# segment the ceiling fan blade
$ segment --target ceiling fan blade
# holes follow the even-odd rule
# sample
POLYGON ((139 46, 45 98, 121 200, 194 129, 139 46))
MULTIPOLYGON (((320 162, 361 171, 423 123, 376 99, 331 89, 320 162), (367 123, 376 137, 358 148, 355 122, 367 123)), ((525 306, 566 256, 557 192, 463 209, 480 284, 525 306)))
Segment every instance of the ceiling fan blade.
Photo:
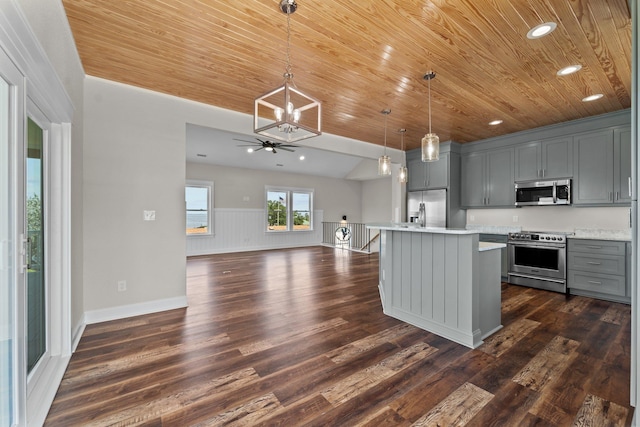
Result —
POLYGON ((279 146, 280 148, 285 147, 291 147, 295 148, 299 147, 299 146, 291 144, 279 144, 279 146))
POLYGON ((294 152, 296 151, 291 149, 284 147, 286 146, 280 146, 277 148, 290 152, 294 152))

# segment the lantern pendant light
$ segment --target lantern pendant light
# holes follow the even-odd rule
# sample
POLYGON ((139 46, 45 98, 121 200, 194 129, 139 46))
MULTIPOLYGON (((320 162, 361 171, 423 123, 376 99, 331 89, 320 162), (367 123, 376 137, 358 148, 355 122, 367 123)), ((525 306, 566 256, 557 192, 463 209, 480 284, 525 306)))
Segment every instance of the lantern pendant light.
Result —
POLYGON ((284 84, 260 96, 254 100, 254 132, 269 138, 290 143, 321 135, 321 105, 320 101, 300 91, 294 84, 290 58, 290 15, 296 11, 298 6, 294 0, 280 0, 280 10, 287 15, 287 47, 286 56, 287 64, 284 75, 284 84))
POLYGON ((390 109, 385 109, 380 112, 385 115, 384 128, 384 154, 379 158, 378 167, 378 175, 386 176, 387 175, 391 175, 391 164, 390 157, 386 155, 387 135, 387 118, 391 111, 390 109))
POLYGON ((434 133, 432 133, 431 126, 431 80, 437 75, 432 71, 430 71, 425 74, 423 78, 428 81, 429 111, 429 133, 424 136, 421 141, 421 146, 422 162, 428 162, 439 160, 439 137, 434 133))
MULTIPOLYGON (((407 183, 408 179, 408 171, 406 166, 402 165, 399 170, 398 179, 399 183, 407 183)), ((401 134, 401 149, 404 153, 404 134, 407 130, 403 128, 404 129, 398 129, 401 134)))

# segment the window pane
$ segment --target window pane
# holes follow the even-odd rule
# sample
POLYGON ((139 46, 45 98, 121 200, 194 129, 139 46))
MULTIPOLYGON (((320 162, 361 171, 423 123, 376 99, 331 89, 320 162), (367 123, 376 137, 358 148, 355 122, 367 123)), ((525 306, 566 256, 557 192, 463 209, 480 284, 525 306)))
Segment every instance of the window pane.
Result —
POLYGON ((311 230, 311 193, 297 193, 292 193, 292 197, 294 230, 311 230))
POLYGON ((199 187, 187 186, 185 189, 186 213, 186 230, 187 234, 205 234, 209 233, 209 191, 208 187, 199 187))
POLYGON ((284 191, 267 191, 267 211, 268 230, 273 231, 287 231, 287 193, 284 191))

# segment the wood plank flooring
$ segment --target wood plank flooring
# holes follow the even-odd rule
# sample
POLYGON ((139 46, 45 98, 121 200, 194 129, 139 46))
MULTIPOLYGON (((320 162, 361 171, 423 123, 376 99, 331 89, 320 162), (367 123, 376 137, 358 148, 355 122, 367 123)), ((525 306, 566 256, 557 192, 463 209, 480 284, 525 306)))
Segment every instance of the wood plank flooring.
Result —
POLYGON ((628 426, 634 413, 629 404, 630 348, 630 306, 575 296, 567 300, 561 294, 504 284, 502 290, 502 328, 475 351, 383 315, 378 294, 378 256, 321 247, 306 248, 194 257, 187 260, 188 308, 88 326, 70 363, 46 421, 47 426, 321 426, 533 426, 628 426))

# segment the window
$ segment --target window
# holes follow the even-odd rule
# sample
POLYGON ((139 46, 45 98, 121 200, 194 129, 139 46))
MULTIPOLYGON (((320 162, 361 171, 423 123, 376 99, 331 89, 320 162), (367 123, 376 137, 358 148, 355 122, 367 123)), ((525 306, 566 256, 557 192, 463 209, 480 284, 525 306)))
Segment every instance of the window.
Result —
POLYGON ((212 212, 211 211, 213 196, 213 182, 188 181, 185 190, 186 222, 186 235, 211 235, 213 230, 212 212))
POLYGON ((292 189, 267 187, 266 191, 267 209, 267 230, 271 232, 284 231, 306 231, 313 230, 312 214, 313 210, 313 190, 303 189, 292 189))

